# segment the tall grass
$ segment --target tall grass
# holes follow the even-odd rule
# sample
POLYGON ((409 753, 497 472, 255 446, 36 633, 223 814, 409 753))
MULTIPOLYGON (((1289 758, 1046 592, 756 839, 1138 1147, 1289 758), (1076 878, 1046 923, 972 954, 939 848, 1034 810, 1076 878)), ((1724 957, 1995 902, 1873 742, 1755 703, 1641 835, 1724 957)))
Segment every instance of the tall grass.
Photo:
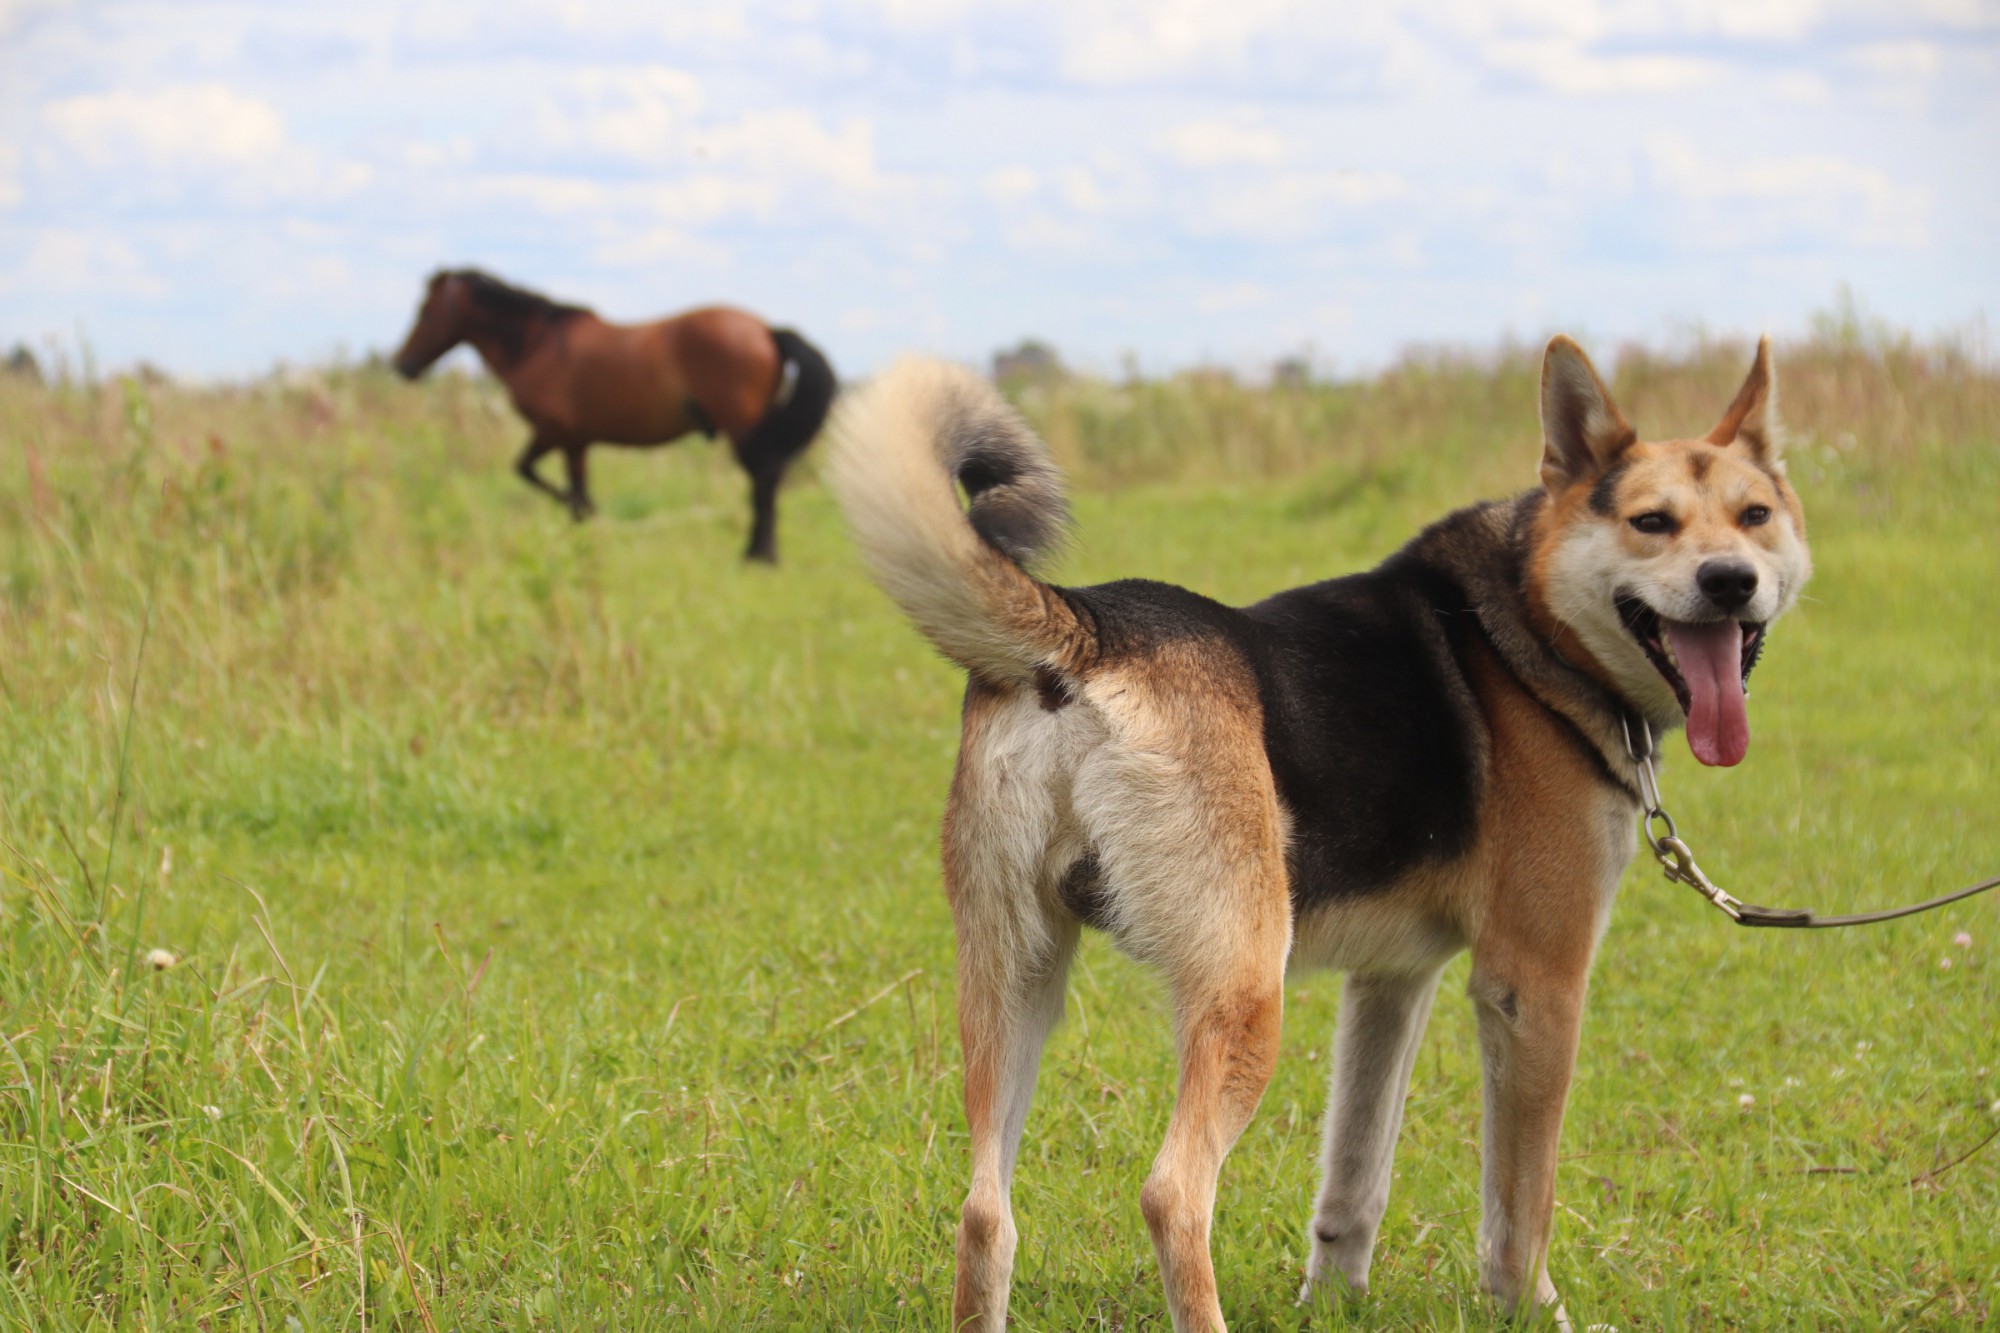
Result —
MULTIPOLYGON (((1017 403, 1048 439, 1067 470, 1088 484, 1110 488, 1169 480, 1219 482, 1300 476, 1335 468, 1362 475, 1425 468, 1467 477, 1478 488, 1501 494, 1521 486, 1520 452, 1535 443, 1540 347, 1510 346, 1493 351, 1418 349, 1378 376, 1358 381, 1256 386, 1212 370, 1123 383, 1087 378, 1024 380, 1010 386, 1017 403)), ((1910 458, 1924 444, 1976 437, 2000 409, 2000 375, 1957 339, 1925 343, 1871 326, 1852 314, 1826 317, 1812 338, 1777 348, 1784 414, 1809 469, 1824 452, 1860 452, 1870 461, 1910 458)), ((1708 426, 1747 373, 1753 348, 1738 341, 1698 339, 1671 353, 1634 345, 1609 350, 1614 395, 1644 437, 1659 438, 1708 426)))
MULTIPOLYGON (((363 367, 222 387, 0 381, 0 1324, 40 1328, 943 1327, 950 1226, 964 1178, 947 918, 935 889, 935 821, 954 746, 957 682, 867 585, 808 466, 785 496, 779 571, 739 568, 746 484, 720 449, 595 458, 604 518, 578 527, 506 469, 523 433, 490 383, 448 376, 410 387, 363 367)), ((1638 870, 1605 947, 1566 1143, 1556 1269, 1574 1314, 1617 1326, 1971 1326, 1995 1316, 2000 1149, 1963 1155, 1995 1125, 2000 909, 1989 903, 1847 939, 1741 939, 1638 870)), ((1726 776, 1669 770, 1674 807, 1713 872, 1749 897, 1859 907, 1936 889, 1999 866, 1995 622, 2000 613, 2000 374, 1951 347, 1919 345, 1845 319, 1778 356, 1821 575, 1759 673, 1752 760, 1726 776)), ((1070 578, 1155 574, 1238 600, 1376 560, 1444 506, 1520 488, 1535 470, 1534 357, 1418 354, 1370 381, 1260 390, 1208 378, 1022 386, 1019 400, 1079 479, 1083 539, 1070 578)), ((1280 1074, 1227 1174, 1217 1237, 1226 1307, 1241 1328, 1476 1325, 1476 1089, 1468 1015, 1443 1004, 1421 1063, 1370 1306, 1293 1310, 1333 985, 1295 978, 1280 1074)), ((1162 997, 1098 941, 1087 947, 1023 1155, 1020 1317, 1029 1328, 1163 1326, 1135 1197, 1172 1092, 1162 997)), ((1695 341, 1673 354, 1622 349, 1613 388, 1643 434, 1705 429, 1748 366, 1748 348, 1695 341)))

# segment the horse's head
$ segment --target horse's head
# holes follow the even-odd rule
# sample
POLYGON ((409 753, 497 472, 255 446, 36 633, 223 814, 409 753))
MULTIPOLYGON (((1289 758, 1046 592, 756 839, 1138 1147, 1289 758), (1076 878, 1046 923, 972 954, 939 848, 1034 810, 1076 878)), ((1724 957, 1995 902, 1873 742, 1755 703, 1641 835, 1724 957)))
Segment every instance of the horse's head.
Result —
POLYGON ((463 278, 457 273, 441 270, 431 277, 415 323, 391 363, 397 372, 412 381, 465 338, 468 329, 471 295, 463 278))

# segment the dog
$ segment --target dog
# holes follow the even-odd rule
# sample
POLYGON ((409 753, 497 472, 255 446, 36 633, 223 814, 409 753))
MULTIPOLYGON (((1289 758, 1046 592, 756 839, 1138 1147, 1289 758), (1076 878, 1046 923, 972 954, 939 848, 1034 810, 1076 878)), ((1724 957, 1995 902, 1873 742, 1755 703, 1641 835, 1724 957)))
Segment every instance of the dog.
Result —
POLYGON ((1484 1080, 1482 1283, 1505 1311, 1564 1316, 1547 1271, 1557 1149, 1592 958, 1634 846, 1640 795, 1628 734, 1682 727, 1702 764, 1736 765, 1749 745, 1745 685, 1772 622, 1792 606, 1811 571, 1803 512, 1782 464, 1769 340, 1718 425, 1702 437, 1642 443, 1575 342, 1554 338, 1542 360, 1540 486, 1447 515, 1374 570, 1294 589, 1241 609, 1156 581, 1060 588, 1030 573, 1069 531, 1063 481, 1042 443, 983 379, 940 362, 903 361, 853 397, 837 421, 828 478, 873 576, 940 651, 967 671, 961 745, 942 827, 943 879, 953 915, 972 1180, 956 1236, 955 1329, 1003 1330, 1016 1242, 1009 1188, 1044 1041, 1063 1012, 1066 972, 1085 925, 1163 973, 1175 1004, 1180 1083, 1166 1138, 1140 1196, 1176 1331, 1224 1329, 1208 1244, 1218 1171, 1262 1096, 1278 1050, 1284 978, 1291 965, 1345 970, 1306 1279, 1365 1293, 1413 1062, 1444 963, 1468 948, 1484 1080))

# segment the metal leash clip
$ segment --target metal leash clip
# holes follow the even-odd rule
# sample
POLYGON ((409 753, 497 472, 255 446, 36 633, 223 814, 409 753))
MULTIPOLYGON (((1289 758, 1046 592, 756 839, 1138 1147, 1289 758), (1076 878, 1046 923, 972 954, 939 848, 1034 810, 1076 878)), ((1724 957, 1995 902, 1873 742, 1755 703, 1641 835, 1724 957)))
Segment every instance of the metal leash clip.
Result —
POLYGON ((1695 861, 1689 848, 1677 837, 1670 834, 1664 838, 1653 839, 1649 830, 1648 835, 1655 857, 1669 881, 1687 884, 1694 888, 1711 903, 1735 921, 1743 921, 1742 902, 1710 881, 1695 861))
POLYGON ((1643 750, 1635 743, 1629 718, 1621 713, 1620 719, 1628 754, 1634 762, 1638 773, 1642 802, 1645 807, 1641 829, 1656 861, 1669 881, 1689 885, 1734 921, 1743 920, 1742 902, 1713 883, 1700 868, 1687 844, 1679 837, 1676 823, 1662 805, 1655 766, 1653 739, 1649 724, 1642 718, 1639 723, 1644 742, 1643 750), (1664 832, 1655 832, 1656 823, 1664 825, 1664 832))

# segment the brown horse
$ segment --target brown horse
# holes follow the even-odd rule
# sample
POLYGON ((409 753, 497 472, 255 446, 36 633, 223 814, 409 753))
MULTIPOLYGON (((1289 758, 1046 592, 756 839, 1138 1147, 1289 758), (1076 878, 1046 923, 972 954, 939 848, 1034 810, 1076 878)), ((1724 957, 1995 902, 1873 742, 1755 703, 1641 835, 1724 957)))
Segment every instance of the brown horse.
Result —
POLYGON ((837 383, 824 355, 791 330, 771 328, 747 312, 724 307, 702 308, 653 323, 627 326, 607 322, 589 310, 519 289, 474 268, 433 274, 415 324, 392 362, 401 375, 413 380, 461 341, 472 345, 534 431, 515 468, 526 481, 566 504, 579 521, 594 511, 586 482, 586 452, 593 443, 661 446, 697 430, 709 438, 724 434, 751 480, 753 523, 745 558, 775 561, 775 501, 781 475, 822 426, 837 383), (555 450, 563 453, 569 484, 565 493, 541 478, 536 463, 555 450))

